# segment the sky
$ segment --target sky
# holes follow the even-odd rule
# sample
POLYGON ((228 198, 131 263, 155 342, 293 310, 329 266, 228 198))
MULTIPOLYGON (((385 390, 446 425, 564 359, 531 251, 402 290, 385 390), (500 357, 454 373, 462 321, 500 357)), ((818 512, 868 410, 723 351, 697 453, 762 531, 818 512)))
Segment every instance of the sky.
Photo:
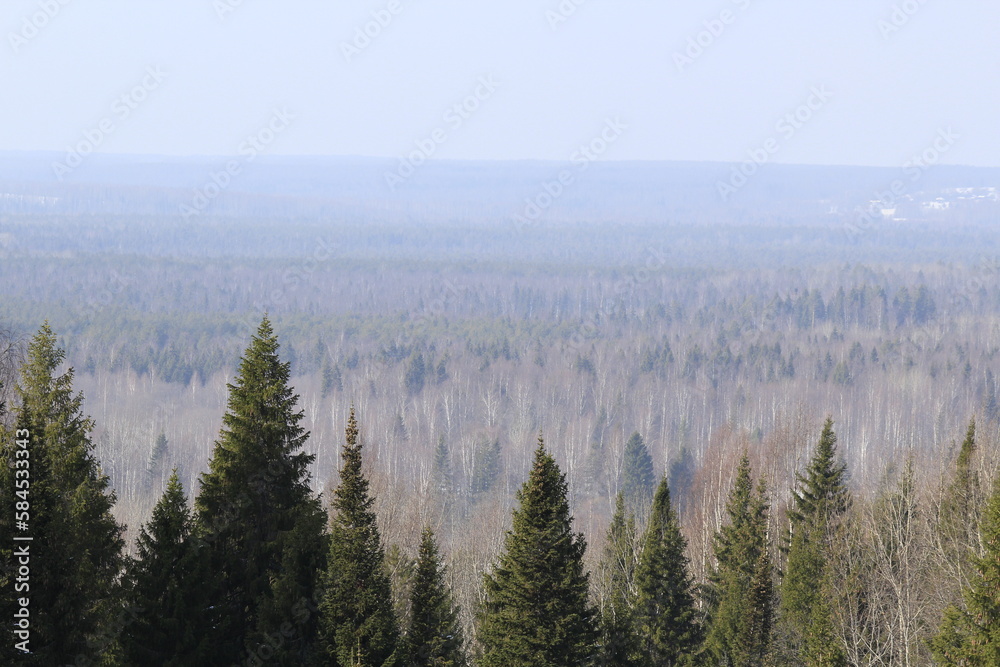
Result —
POLYGON ((0 150, 69 152, 80 146, 106 153, 184 155, 237 155, 249 145, 269 154, 404 157, 417 151, 429 159, 570 160, 585 147, 601 160, 759 161, 897 167, 923 155, 941 163, 1000 167, 1000 40, 1000 3, 992 0, 507 0, 172 0, 6 0, 0 27, 0 84, 5 93, 0 109, 0 150))

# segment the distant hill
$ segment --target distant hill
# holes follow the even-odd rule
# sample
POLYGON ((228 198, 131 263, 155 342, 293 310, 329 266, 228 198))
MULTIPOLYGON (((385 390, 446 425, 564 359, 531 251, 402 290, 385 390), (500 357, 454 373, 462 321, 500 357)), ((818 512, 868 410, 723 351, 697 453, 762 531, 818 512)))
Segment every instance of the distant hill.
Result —
POLYGON ((821 221, 865 207, 886 211, 885 216, 910 219, 932 216, 943 207, 965 206, 970 220, 996 220, 1000 169, 944 166, 926 169, 783 165, 745 166, 745 186, 738 165, 723 163, 648 162, 551 162, 533 161, 499 162, 431 161, 415 167, 396 160, 346 157, 225 156, 188 158, 94 154, 82 158, 78 167, 66 170, 67 154, 50 152, 0 152, 0 214, 83 215, 87 214, 280 218, 376 219, 387 223, 456 221, 466 225, 512 222, 559 224, 583 222, 651 223, 677 221, 688 223, 732 222, 741 224, 821 221), (889 193, 894 180, 902 183, 902 192, 891 201, 871 206, 882 192, 889 193))

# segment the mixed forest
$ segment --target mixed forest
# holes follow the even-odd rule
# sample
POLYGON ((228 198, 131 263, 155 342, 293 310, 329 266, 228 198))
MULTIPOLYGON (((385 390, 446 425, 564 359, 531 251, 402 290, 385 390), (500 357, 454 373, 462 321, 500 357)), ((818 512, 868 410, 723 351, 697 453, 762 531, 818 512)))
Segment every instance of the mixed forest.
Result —
MULTIPOLYGON (((0 413, 4 507, 18 506, 18 460, 30 460, 33 664, 640 665, 991 665, 1000 663, 1000 572, 1000 456, 1000 263, 995 236, 996 201, 964 196, 996 181, 992 172, 930 174, 894 219, 873 211, 868 198, 887 175, 874 171, 799 169, 763 177, 722 208, 696 166, 650 175, 637 165, 600 173, 527 227, 512 219, 540 183, 533 174, 486 174, 500 194, 486 195, 479 173, 455 184, 430 169, 402 200, 373 196, 350 178, 365 165, 344 169, 342 186, 297 197, 232 192, 195 220, 176 216, 173 187, 69 185, 54 203, 32 203, 32 186, 10 186, 0 217, 0 413)), ((0 574, 5 618, 17 612, 15 545, 4 539, 0 574)), ((14 513, 0 515, 4 536, 17 533, 14 513)), ((23 661, 12 633, 4 660, 23 661)))

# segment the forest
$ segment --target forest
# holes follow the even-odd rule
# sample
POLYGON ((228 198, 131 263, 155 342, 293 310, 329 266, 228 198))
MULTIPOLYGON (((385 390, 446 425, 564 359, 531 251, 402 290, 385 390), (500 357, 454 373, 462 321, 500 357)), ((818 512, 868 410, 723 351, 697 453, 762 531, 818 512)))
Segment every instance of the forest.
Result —
MULTIPOLYGON (((4 506, 29 508, 33 664, 642 665, 998 665, 994 649, 998 512, 1000 261, 996 245, 995 171, 958 168, 929 172, 890 216, 872 200, 893 170, 775 166, 721 207, 711 186, 713 165, 597 165, 582 184, 528 227, 513 222, 553 165, 429 167, 394 199, 364 189, 380 164, 266 164, 194 220, 174 214, 205 165, 105 165, 115 182, 72 183, 41 196, 0 159, 4 204, 0 218, 0 412, 4 506), (279 195, 294 180, 300 196, 279 195)), ((16 542, 4 539, 0 576, 7 619, 18 613, 16 542)), ((15 512, 4 512, 3 535, 18 535, 15 512)))
MULTIPOLYGON (((0 520, 11 540, 2 547, 2 606, 16 640, 3 646, 8 659, 34 664, 218 665, 223 664, 450 665, 798 665, 917 664, 929 653, 940 665, 995 664, 1000 657, 996 582, 1000 571, 1000 487, 985 475, 975 419, 970 421, 952 470, 943 478, 939 494, 920 494, 912 455, 887 477, 873 499, 852 492, 831 417, 827 418, 807 463, 797 474, 781 519, 774 522, 773 492, 746 444, 736 461, 720 461, 709 471, 726 480, 718 527, 710 537, 712 558, 703 576, 696 578, 668 476, 656 479, 652 457, 639 432, 623 448, 621 481, 601 552, 593 569, 586 566, 587 539, 575 531, 566 478, 540 434, 493 564, 483 569, 471 627, 465 627, 434 527, 454 523, 458 515, 449 451, 442 438, 435 450, 430 497, 415 558, 385 545, 354 407, 349 410, 337 484, 326 506, 310 485, 315 457, 302 451, 308 435, 272 323, 264 316, 228 388, 227 410, 192 506, 175 467, 131 551, 125 545, 126 528, 113 515, 116 494, 94 454, 93 421, 84 415, 72 368, 60 372, 65 356, 47 322, 27 343, 10 411, 0 402, 3 436, 0 496, 14 510, 0 520)), ((18 353, 9 334, 3 347, 7 382, 18 353)), ((495 473, 487 471, 472 483, 481 492, 495 473)), ((483 468, 496 467, 498 454, 488 448, 483 468)))

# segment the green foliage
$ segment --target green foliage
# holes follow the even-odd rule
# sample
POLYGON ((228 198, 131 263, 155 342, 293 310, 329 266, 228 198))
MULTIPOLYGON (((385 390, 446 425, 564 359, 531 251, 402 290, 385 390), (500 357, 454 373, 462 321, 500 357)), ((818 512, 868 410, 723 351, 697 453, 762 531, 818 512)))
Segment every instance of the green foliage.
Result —
POLYGON ((986 551, 980 556, 972 556, 974 571, 969 584, 963 591, 964 605, 952 605, 947 609, 939 632, 929 643, 938 664, 951 666, 986 667, 1000 664, 1000 480, 994 482, 993 492, 985 508, 982 519, 982 542, 986 551))
POLYGON ((0 579, 0 610, 7 628, 0 654, 6 664, 64 665, 87 661, 99 664, 110 659, 117 651, 121 594, 119 578, 123 565, 122 529, 110 512, 116 499, 94 456, 90 434, 94 423, 81 412, 83 397, 73 391, 73 369, 57 374, 65 355, 56 343, 56 336, 46 322, 32 339, 16 390, 18 399, 13 415, 16 438, 28 443, 22 448, 4 432, 0 461, 0 497, 5 511, 0 512, 0 579), (14 650, 16 639, 12 633, 16 599, 30 594, 30 658, 14 650), (15 591, 16 549, 27 548, 30 561, 30 590, 15 591), (13 524, 18 501, 30 506, 27 530, 13 524), (34 538, 29 542, 13 542, 9 537, 20 534, 34 538), (15 486, 15 482, 29 478, 30 485, 15 486))
POLYGON ((411 395, 420 394, 425 384, 426 369, 423 354, 415 350, 411 356, 404 377, 404 386, 411 395))
POLYGON ((833 531, 837 529, 837 522, 850 506, 850 495, 846 485, 846 466, 836 461, 836 439, 831 418, 827 418, 815 452, 804 475, 798 475, 798 488, 793 491, 793 502, 789 512, 790 534, 785 576, 781 588, 780 621, 791 652, 799 655, 802 665, 836 664, 837 659, 843 659, 843 650, 833 633, 828 592, 822 584, 827 578, 827 564, 833 531))
POLYGON ((199 534, 209 546, 212 570, 226 573, 216 601, 222 619, 212 630, 226 660, 239 661, 241 656, 267 654, 272 663, 294 662, 309 655, 315 640, 315 620, 294 627, 295 640, 275 646, 268 636, 281 631, 281 625, 293 616, 293 607, 303 600, 314 599, 317 567, 321 565, 324 548, 322 508, 310 489, 307 468, 315 457, 300 451, 309 436, 299 424, 304 414, 297 409, 298 398, 289 386, 290 364, 279 361, 278 341, 266 316, 243 356, 236 379, 228 385, 229 397, 223 425, 196 501, 199 534))
POLYGON ((475 454, 474 467, 472 477, 471 490, 474 495, 488 492, 493 488, 500 475, 501 469, 501 448, 498 440, 484 443, 477 447, 475 454))
POLYGON ((164 459, 168 451, 168 441, 164 433, 160 433, 156 439, 147 461, 145 472, 145 479, 147 486, 151 485, 155 480, 159 478, 162 471, 164 459))
POLYGON ((668 481, 664 478, 656 491, 635 574, 637 597, 635 611, 642 665, 670 667, 690 662, 701 642, 701 629, 698 622, 693 592, 694 584, 688 569, 688 560, 685 554, 687 543, 680 530, 679 520, 671 505, 668 481))
POLYGON ((981 492, 979 476, 973 466, 976 449, 976 426, 974 417, 970 422, 956 461, 953 475, 945 491, 941 504, 938 529, 943 549, 950 569, 956 574, 959 581, 966 585, 972 573, 971 559, 977 538, 981 492))
POLYGON ((588 664, 594 655, 597 636, 593 611, 588 602, 588 576, 583 567, 584 536, 572 532, 565 477, 545 448, 540 435, 532 469, 528 479, 517 493, 518 507, 514 510, 512 529, 507 533, 498 565, 484 576, 484 600, 477 616, 481 653, 479 664, 485 667, 575 667, 588 664))
POLYGON ((616 499, 615 510, 608 530, 606 546, 599 568, 603 597, 600 621, 601 640, 598 664, 604 667, 630 667, 638 665, 638 640, 635 624, 635 573, 637 558, 635 550, 636 529, 633 515, 626 510, 623 497, 620 492, 616 499))
POLYGON ((348 421, 339 483, 333 497, 329 558, 324 580, 324 591, 320 608, 320 632, 327 655, 339 667, 360 664, 379 667, 400 665, 399 631, 393 611, 391 584, 385 569, 385 556, 369 490, 369 483, 362 470, 362 446, 358 439, 358 427, 352 407, 348 421))
POLYGON ((768 506, 763 478, 754 492, 749 459, 745 453, 739 463, 735 482, 727 503, 726 512, 729 521, 716 533, 714 548, 716 565, 710 573, 710 580, 706 597, 709 603, 709 625, 704 645, 709 657, 717 663, 734 667, 752 667, 764 664, 770 650, 773 615, 773 571, 767 534, 768 506))
POLYGON ((141 528, 137 543, 137 554, 127 568, 127 602, 126 611, 130 618, 123 629, 121 642, 125 664, 150 664, 178 666, 207 663, 220 657, 212 654, 214 646, 203 630, 213 621, 208 610, 211 604, 210 592, 217 586, 217 576, 208 569, 202 545, 192 538, 193 521, 182 486, 175 470, 168 482, 166 490, 153 511, 151 520, 141 528))
POLYGON ((454 489, 454 483, 450 455, 447 445, 442 434, 439 439, 434 451, 433 470, 432 474, 433 484, 435 491, 445 497, 450 496, 454 489))
POLYGON ((425 528, 421 536, 421 542, 410 602, 411 616, 407 638, 409 664, 413 667, 463 667, 466 663, 463 651, 463 635, 458 619, 458 611, 452 601, 451 594, 445 582, 445 569, 441 562, 436 542, 431 528, 425 528))
POLYGON ((648 506, 653 496, 655 477, 652 458, 640 434, 635 432, 630 437, 625 446, 623 455, 621 491, 623 495, 627 506, 634 511, 648 506))

